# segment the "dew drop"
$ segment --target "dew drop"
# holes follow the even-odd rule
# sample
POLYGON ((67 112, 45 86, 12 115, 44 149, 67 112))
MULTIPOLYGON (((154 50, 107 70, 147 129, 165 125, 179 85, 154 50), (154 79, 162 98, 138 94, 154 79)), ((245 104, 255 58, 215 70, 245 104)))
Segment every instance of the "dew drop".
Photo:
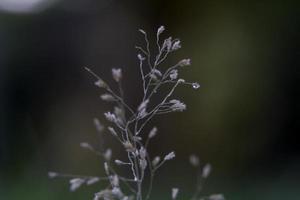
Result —
POLYGON ((200 84, 196 82, 194 83, 192 83, 192 85, 193 89, 197 89, 200 88, 200 84))

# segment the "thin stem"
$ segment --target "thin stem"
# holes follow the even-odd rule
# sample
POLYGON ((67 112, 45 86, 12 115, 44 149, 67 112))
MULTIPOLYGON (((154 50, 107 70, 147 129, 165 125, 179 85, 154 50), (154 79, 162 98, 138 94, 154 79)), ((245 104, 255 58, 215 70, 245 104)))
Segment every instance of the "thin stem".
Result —
POLYGON ((139 50, 145 54, 147 57, 148 55, 147 51, 143 49, 143 48, 139 46, 135 46, 135 48, 139 50))
POLYGON ((100 182, 102 180, 106 180, 110 179, 108 177, 104 177, 90 176, 81 175, 65 174, 57 173, 56 177, 63 178, 78 178, 85 179, 98 178, 100 182))
MULTIPOLYGON (((149 186, 148 191, 146 196, 146 200, 148 200, 150 197, 152 191, 153 185, 154 174, 153 170, 152 165, 149 154, 147 152, 147 156, 146 156, 148 163, 150 175, 149 186)), ((147 149, 148 144, 149 140, 149 137, 146 142, 145 148, 147 149)))
MULTIPOLYGON (((130 108, 131 107, 127 105, 121 97, 120 97, 107 86, 108 87, 103 88, 105 89, 110 93, 121 103, 134 115, 135 114, 133 110, 130 108)), ((92 75, 99 80, 102 80, 99 76, 90 69, 86 67, 84 68, 92 75)))
POLYGON ((142 76, 143 86, 143 91, 145 96, 146 92, 146 90, 145 83, 146 85, 145 81, 146 82, 144 73, 143 68, 143 62, 144 61, 140 60, 140 71, 142 76))
POLYGON ((166 96, 161 103, 156 106, 152 111, 147 114, 150 115, 147 119, 140 127, 137 133, 137 135, 140 133, 143 128, 151 119, 158 111, 161 105, 163 105, 170 96, 171 96, 175 89, 181 81, 178 80, 171 90, 166 96))
MULTIPOLYGON (((129 182, 135 182, 135 180, 128 178, 123 177, 118 175, 118 177, 128 188, 128 189, 134 193, 136 193, 136 190, 131 187, 128 183, 129 182), (129 180, 131 181, 128 181, 129 180)), ((109 170, 112 171, 113 174, 117 174, 113 167, 109 164, 108 163, 109 170)))
POLYGON ((147 33, 145 33, 144 36, 146 43, 147 52, 148 54, 147 55, 149 68, 152 69, 153 68, 151 64, 151 57, 150 46, 149 41, 147 35, 147 33))

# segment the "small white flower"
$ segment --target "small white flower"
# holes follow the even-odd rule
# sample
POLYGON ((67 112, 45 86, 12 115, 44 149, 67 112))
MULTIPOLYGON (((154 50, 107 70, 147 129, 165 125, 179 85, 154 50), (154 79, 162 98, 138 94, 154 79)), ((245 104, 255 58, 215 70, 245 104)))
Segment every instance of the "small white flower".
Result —
POLYGON ((203 168, 202 172, 202 176, 203 178, 207 178, 210 174, 211 170, 211 165, 210 164, 206 164, 203 168))
POLYGON ((83 142, 81 144, 80 142, 80 147, 84 148, 85 149, 92 150, 93 148, 89 143, 83 142))
POLYGON ((110 112, 106 112, 105 114, 104 112, 104 115, 108 121, 113 122, 117 123, 115 122, 117 122, 117 118, 116 118, 115 114, 114 114, 110 112))
POLYGON ((132 145, 133 144, 128 141, 127 141, 123 143, 124 148, 125 146, 126 151, 130 152, 134 152, 135 150, 134 146, 132 145))
POLYGON ((102 199, 107 200, 112 198, 112 191, 108 189, 104 189, 106 190, 103 190, 95 194, 94 200, 98 200, 102 199))
POLYGON ((172 200, 175 200, 177 198, 179 190, 178 188, 172 188, 172 200))
POLYGON ((155 166, 160 162, 160 158, 161 157, 157 156, 153 159, 152 164, 154 166, 155 166))
POLYGON ((192 166, 196 167, 199 166, 200 161, 199 160, 198 156, 194 155, 190 155, 189 160, 192 166))
POLYGON ((152 73, 151 74, 150 72, 149 77, 155 81, 158 81, 158 79, 156 75, 152 73))
POLYGON ((168 101, 173 104, 169 107, 174 111, 184 111, 186 109, 186 105, 178 100, 175 99, 168 101))
POLYGON ((186 81, 183 79, 178 79, 178 81, 176 82, 180 83, 184 83, 186 81))
POLYGON ((142 119, 143 118, 147 115, 146 109, 147 107, 148 102, 149 104, 149 100, 148 99, 146 100, 140 104, 139 108, 138 106, 138 110, 139 114, 138 112, 138 118, 142 119))
POLYGON ((123 118, 124 114, 123 110, 120 108, 116 106, 114 108, 114 114, 115 114, 117 118, 123 118))
POLYGON ((107 162, 104 162, 104 169, 106 174, 109 175, 109 167, 107 162))
POLYGON ((129 163, 126 163, 120 160, 115 160, 114 162, 118 165, 127 165, 129 163))
POLYGON ((178 78, 178 70, 173 70, 170 72, 170 76, 171 80, 174 80, 178 78))
POLYGON ((143 29, 139 29, 139 32, 143 33, 142 34, 146 35, 146 33, 143 29))
POLYGON ((119 187, 119 177, 117 175, 113 175, 112 177, 111 175, 111 184, 115 187, 119 187))
POLYGON ((113 127, 109 127, 107 128, 113 136, 117 136, 117 133, 113 127))
POLYGON ((142 140, 142 137, 137 136, 133 136, 133 140, 137 142, 142 140))
POLYGON ((106 161, 110 161, 110 160, 112 156, 112 150, 108 148, 103 155, 103 156, 106 161))
POLYGON ((87 185, 91 185, 99 181, 100 179, 97 177, 93 177, 89 179, 86 181, 86 183, 87 185))
MULTIPOLYGON (((111 191, 113 195, 117 197, 119 199, 120 199, 124 196, 120 188, 118 187, 113 187, 112 191, 111 191)), ((109 200, 111 199, 106 199, 109 200)))
POLYGON ((170 160, 174 158, 175 158, 175 153, 173 152, 171 152, 165 156, 164 159, 165 160, 170 160))
POLYGON ((70 182, 70 191, 72 191, 72 192, 78 189, 85 181, 84 179, 78 178, 73 178, 75 179, 71 179, 70 182))
POLYGON ((118 69, 114 68, 112 70, 112 75, 115 81, 118 82, 121 80, 122 76, 122 71, 119 67, 118 69))
POLYGON ((109 102, 117 100, 110 94, 104 93, 106 94, 103 94, 99 97, 104 101, 108 101, 109 102))
POLYGON ((98 79, 100 80, 97 80, 94 84, 99 87, 102 88, 106 88, 107 86, 107 85, 102 79, 98 79))
POLYGON ((137 56, 140 61, 145 61, 143 60, 147 59, 140 54, 137 55, 137 56))
POLYGON ((166 48, 168 52, 171 48, 172 46, 172 37, 170 37, 166 39, 165 40, 163 44, 162 49, 165 49, 166 48))
POLYGON ((142 170, 145 170, 147 166, 147 161, 144 159, 140 159, 139 162, 139 164, 142 170))
POLYGON ((162 75, 162 73, 157 69, 153 69, 152 72, 154 74, 161 77, 162 75))
MULTIPOLYGON (((145 117, 146 117, 147 113, 148 114, 146 110, 146 108, 143 108, 138 114, 138 118, 141 119, 145 117)), ((137 131, 136 135, 138 133, 137 131)))
POLYGON ((189 59, 184 59, 182 60, 177 64, 182 67, 186 66, 191 65, 191 60, 189 59))
POLYGON ((165 29, 165 27, 164 26, 160 26, 157 31, 157 36, 159 36, 165 29))
POLYGON ((152 138, 156 136, 157 132, 158 129, 155 127, 153 127, 149 133, 148 138, 152 138))
POLYGON ((48 177, 50 178, 54 178, 58 176, 59 174, 55 172, 48 172, 48 177))
POLYGON ((225 197, 221 194, 214 194, 209 196, 209 200, 225 200, 225 197))
POLYGON ((147 152, 145 148, 143 147, 141 147, 139 151, 139 154, 142 159, 145 159, 147 154, 147 152))
POLYGON ((146 108, 148 103, 149 103, 149 100, 148 99, 144 101, 139 105, 138 110, 139 112, 146 108))
POLYGON ((95 128, 96 126, 97 131, 102 132, 104 130, 104 126, 100 123, 99 119, 95 118, 94 118, 93 122, 94 121, 95 128))
POLYGON ((181 48, 180 40, 178 40, 174 42, 172 46, 172 51, 173 51, 177 50, 181 48))

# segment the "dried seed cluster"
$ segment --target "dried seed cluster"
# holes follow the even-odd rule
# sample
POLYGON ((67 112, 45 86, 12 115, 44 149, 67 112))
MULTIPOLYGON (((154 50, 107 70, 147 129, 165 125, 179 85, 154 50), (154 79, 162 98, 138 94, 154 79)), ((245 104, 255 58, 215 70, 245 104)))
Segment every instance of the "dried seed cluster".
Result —
MULTIPOLYGON (((104 170, 107 177, 94 177, 70 175, 53 172, 49 172, 49 177, 53 178, 59 176, 66 177, 70 177, 70 190, 74 191, 84 184, 91 185, 101 181, 107 181, 109 186, 94 194, 94 200, 138 200, 149 199, 153 185, 153 179, 158 169, 166 162, 175 158, 175 152, 171 151, 163 156, 159 155, 152 158, 149 154, 147 150, 149 142, 157 135, 158 130, 155 126, 147 133, 145 126, 157 115, 186 110, 186 104, 177 99, 170 99, 176 88, 180 85, 188 85, 197 90, 201 86, 196 82, 188 82, 180 78, 179 71, 192 64, 190 59, 183 59, 173 66, 167 67, 163 65, 169 54, 181 48, 181 41, 178 39, 173 39, 169 37, 161 41, 161 35, 165 30, 165 26, 160 26, 156 33, 156 45, 157 51, 154 56, 150 49, 149 40, 146 31, 139 29, 145 40, 145 46, 135 46, 138 51, 137 57, 141 76, 143 92, 143 96, 137 108, 132 108, 124 99, 122 87, 123 75, 121 68, 112 68, 112 77, 118 86, 119 90, 115 91, 101 78, 89 68, 85 69, 96 78, 95 85, 104 91, 100 97, 103 101, 114 103, 114 109, 104 113, 104 117, 111 124, 107 128, 108 132, 119 141, 123 147, 127 157, 122 159, 112 159, 113 154, 111 149, 102 147, 102 151, 97 150, 91 145, 85 142, 80 144, 81 147, 102 156, 104 160, 104 170), (120 166, 128 167, 131 172, 131 176, 127 177, 121 176, 113 167, 120 166), (150 182, 149 188, 145 188, 145 174, 148 169, 150 182), (157 102, 152 99, 159 92, 164 96, 157 102), (169 85, 169 91, 166 92, 160 91, 162 85, 169 85)), ((208 164, 201 168, 199 158, 195 155, 190 156, 190 163, 200 170, 198 181, 195 193, 190 200, 210 199, 208 200, 223 200, 224 196, 218 194, 205 197, 200 197, 203 180, 209 176, 212 167, 208 164)), ((103 124, 95 117, 94 122, 97 131, 102 134, 106 130, 103 124)), ((175 187, 171 189, 171 200, 177 199, 179 193, 179 189, 175 187)))

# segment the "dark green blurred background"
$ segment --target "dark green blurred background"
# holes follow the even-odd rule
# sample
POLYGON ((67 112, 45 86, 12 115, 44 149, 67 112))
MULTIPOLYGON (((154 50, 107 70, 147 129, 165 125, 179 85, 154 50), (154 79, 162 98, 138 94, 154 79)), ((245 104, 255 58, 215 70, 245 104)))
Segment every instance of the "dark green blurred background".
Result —
MULTIPOLYGON (((110 108, 99 100, 99 92, 93 86, 93 79, 83 70, 83 66, 88 66, 93 69, 105 79, 109 80, 111 67, 123 67, 125 79, 125 90, 129 104, 136 106, 139 100, 138 73, 135 45, 144 42, 136 29, 141 28, 151 32, 161 25, 168 27, 165 36, 171 35, 182 40, 183 48, 171 57, 172 62, 182 58, 190 57, 194 63, 181 75, 188 80, 197 80, 201 85, 201 89, 196 91, 189 88, 182 88, 175 94, 188 104, 188 111, 158 118, 155 121, 161 133, 151 145, 151 154, 155 154, 177 150, 177 159, 161 170, 160 177, 155 183, 156 192, 153 199, 169 199, 170 188, 176 186, 182 188, 182 200, 192 192, 194 183, 194 172, 187 163, 187 158, 190 153, 197 153, 203 162, 210 162, 213 167, 213 172, 204 189, 204 194, 215 193, 224 193, 228 200, 283 200, 300 198, 300 147, 298 138, 299 130, 299 107, 300 5, 297 1, 219 1, 175 0, 171 1, 105 0, 0 0, 0 200, 28 199, 32 200, 73 199, 92 199, 94 194, 101 186, 86 187, 74 193, 68 192, 68 180, 48 180, 47 171, 56 171, 78 174, 99 175, 103 174, 101 160, 79 148, 79 142, 87 141, 97 145, 97 136, 91 120, 98 115, 102 119, 103 112, 110 108)), ((107 137, 107 144, 115 145, 115 157, 120 150, 112 139, 107 137)))

